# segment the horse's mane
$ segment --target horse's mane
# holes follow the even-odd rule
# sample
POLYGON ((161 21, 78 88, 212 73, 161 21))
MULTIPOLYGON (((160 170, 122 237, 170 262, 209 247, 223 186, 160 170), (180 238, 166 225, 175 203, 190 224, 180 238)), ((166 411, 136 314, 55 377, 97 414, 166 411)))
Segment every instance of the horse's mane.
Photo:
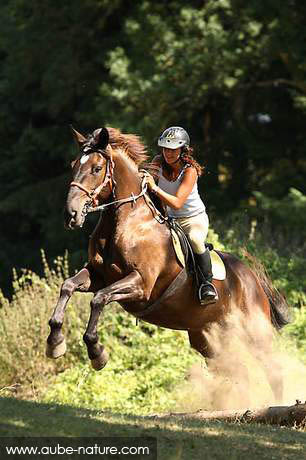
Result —
POLYGON ((108 127, 107 128, 109 135, 109 142, 113 148, 121 148, 127 155, 137 166, 146 161, 149 157, 147 154, 147 149, 141 141, 139 136, 131 134, 123 134, 119 129, 108 127))

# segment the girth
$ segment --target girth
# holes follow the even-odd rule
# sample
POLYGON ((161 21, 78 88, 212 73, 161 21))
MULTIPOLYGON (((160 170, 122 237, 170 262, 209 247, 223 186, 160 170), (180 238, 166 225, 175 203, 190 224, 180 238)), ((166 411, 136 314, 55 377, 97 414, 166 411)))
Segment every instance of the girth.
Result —
POLYGON ((185 268, 181 270, 181 271, 171 283, 164 293, 152 304, 143 310, 139 312, 134 313, 136 317, 141 318, 142 318, 151 313, 154 312, 158 311, 162 306, 164 301, 165 301, 174 294, 176 290, 182 283, 186 282, 187 278, 188 278, 188 274, 185 268))

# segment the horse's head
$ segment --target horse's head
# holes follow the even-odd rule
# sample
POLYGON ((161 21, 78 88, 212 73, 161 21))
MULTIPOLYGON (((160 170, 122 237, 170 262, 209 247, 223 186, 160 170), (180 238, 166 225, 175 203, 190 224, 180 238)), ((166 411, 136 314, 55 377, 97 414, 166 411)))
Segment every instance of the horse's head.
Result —
POLYGON ((94 131, 92 135, 85 137, 73 129, 74 136, 79 146, 79 156, 71 163, 72 169, 72 181, 70 184, 65 210, 65 224, 67 228, 72 229, 78 227, 82 227, 86 216, 86 211, 88 207, 95 206, 101 201, 105 201, 110 195, 112 191, 112 160, 110 151, 108 147, 109 135, 107 128, 101 128, 94 131))

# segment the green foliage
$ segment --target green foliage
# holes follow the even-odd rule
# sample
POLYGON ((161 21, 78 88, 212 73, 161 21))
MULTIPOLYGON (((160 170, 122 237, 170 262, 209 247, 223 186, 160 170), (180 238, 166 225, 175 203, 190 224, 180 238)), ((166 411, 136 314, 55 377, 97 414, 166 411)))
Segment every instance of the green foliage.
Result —
POLYGON ((301 307, 306 305, 305 251, 306 225, 306 196, 298 190, 291 188, 288 194, 281 199, 272 198, 261 192, 254 192, 256 199, 256 205, 248 206, 245 215, 242 208, 231 216, 230 219, 216 221, 215 225, 220 239, 228 250, 237 254, 243 258, 243 252, 244 248, 260 260, 266 269, 274 284, 286 297, 292 307, 301 307))
POLYGON ((258 202, 258 206, 256 209, 256 213, 259 217, 264 210, 264 217, 267 221, 272 222, 274 227, 278 226, 279 230, 286 233, 288 237, 293 235, 300 234, 302 240, 304 240, 306 233, 306 195, 294 188, 290 188, 288 195, 280 199, 273 198, 266 195, 261 192, 253 192, 258 202))
POLYGON ((306 302, 304 302, 304 307, 299 309, 295 309, 294 314, 293 322, 291 324, 287 325, 285 330, 283 334, 291 339, 291 343, 295 344, 295 345, 299 352, 301 357, 305 360, 306 356, 306 302))
POLYGON ((223 251, 225 250, 225 246, 220 241, 219 235, 210 227, 208 233, 207 238, 207 242, 213 244, 215 250, 223 251))
MULTIPOLYGON (((70 0, 58 4, 49 0, 43 1, 9 0, 0 4, 2 27, 0 31, 0 133, 3 141, 1 145, 0 200, 1 229, 0 236, 0 258, 4 289, 12 267, 30 267, 38 271, 39 263, 37 255, 39 247, 47 247, 52 258, 68 249, 73 267, 81 266, 86 257, 86 244, 93 225, 91 220, 82 233, 74 233, 73 237, 63 230, 61 212, 67 189, 70 159, 76 155, 69 130, 70 122, 85 134, 100 125, 110 124, 129 132, 141 135, 154 154, 156 149, 156 139, 162 129, 171 124, 183 125, 189 130, 198 160, 207 166, 207 174, 199 184, 209 210, 222 217, 245 205, 256 189, 268 199, 277 200, 286 207, 284 199, 290 188, 305 193, 306 147, 304 132, 306 112, 305 53, 305 6, 294 0, 272 0, 263 6, 261 2, 236 0, 178 1, 148 1, 70 0)), ((259 210, 278 219, 277 212, 262 206, 258 195, 259 210)))
POLYGON ((266 246, 256 246, 256 250, 254 247, 254 241, 245 246, 252 253, 262 262, 277 289, 285 295, 289 304, 293 307, 300 307, 306 304, 306 282, 304 272, 305 274, 305 261, 304 257, 293 254, 282 256, 278 255, 276 250, 266 246))
MULTIPOLYGON (((45 349, 48 332, 48 320, 56 303, 62 281, 68 276, 68 267, 67 254, 63 257, 58 257, 54 262, 54 269, 50 269, 43 251, 42 253, 44 276, 40 277, 31 270, 23 270, 20 276, 14 271, 13 290, 13 298, 11 303, 2 295, 0 310, 0 335, 1 339, 0 372, 2 376, 2 383, 7 385, 16 384, 20 386, 19 391, 23 394, 34 395, 37 388, 41 389, 48 379, 48 375, 61 371, 67 367, 68 363, 50 361, 45 358, 45 349)), ((79 360, 79 350, 78 345, 82 338, 78 325, 82 317, 82 311, 80 315, 67 315, 67 332, 73 343, 70 364, 79 360)), ((78 309, 80 301, 76 298, 73 303, 78 309)))
POLYGON ((243 199, 249 197, 254 188, 259 186, 270 195, 283 196, 290 186, 304 190, 305 158, 305 140, 301 133, 305 115, 303 96, 306 90, 304 61, 305 45, 298 37, 297 30, 304 36, 303 18, 306 12, 297 5, 286 1, 276 11, 276 2, 269 2, 264 9, 256 2, 246 5, 239 1, 222 1, 210 0, 199 6, 198 2, 168 2, 167 5, 145 1, 139 2, 132 18, 127 18, 123 31, 127 40, 124 46, 114 48, 108 52, 108 63, 111 80, 101 85, 101 114, 107 112, 108 122, 119 124, 127 130, 137 130, 144 135, 148 143, 156 148, 156 139, 161 130, 170 124, 184 124, 188 129, 201 161, 208 164, 208 168, 212 173, 205 188, 219 212, 236 206, 243 199), (262 121, 261 114, 268 114, 268 122, 262 121))
POLYGON ((175 405, 176 399, 175 388, 184 380, 187 370, 195 360, 201 360, 190 350, 186 333, 167 330, 141 323, 136 327, 134 317, 128 315, 113 304, 108 307, 100 327, 100 338, 110 352, 110 361, 102 372, 96 372, 91 369, 87 359, 57 377, 55 382, 49 389, 44 398, 45 402, 54 401, 69 404, 73 401, 77 406, 88 407, 116 412, 142 414, 151 413, 155 411, 171 409, 175 405))
POLYGON ((37 255, 40 247, 48 247, 49 254, 54 257, 68 249, 72 255, 74 267, 83 264, 86 256, 86 242, 92 228, 85 228, 85 235, 79 233, 72 239, 64 229, 62 211, 70 170, 70 162, 76 155, 69 125, 81 126, 85 133, 100 124, 93 102, 100 82, 108 77, 103 63, 107 48, 118 42, 113 27, 120 27, 120 15, 117 10, 124 6, 121 0, 110 1, 106 0, 67 1, 58 4, 50 0, 42 2, 34 0, 30 3, 25 0, 9 0, 0 4, 0 13, 3 25, 0 31, 0 137, 7 140, 1 143, 0 200, 1 227, 0 240, 1 244, 0 255, 2 276, 7 284, 12 267, 28 267, 39 270, 39 259, 37 255), (79 247, 84 248, 81 255, 79 247))
POLYGON ((306 305, 305 251, 304 240, 302 234, 291 232, 289 235, 283 232, 279 233, 282 228, 282 224, 287 225, 287 221, 279 222, 279 227, 275 230, 274 226, 267 222, 257 221, 255 218, 250 221, 240 219, 239 215, 235 223, 216 222, 220 240, 222 241, 228 251, 236 254, 243 259, 245 249, 252 254, 262 263, 276 288, 285 296, 290 306, 299 308, 306 305), (298 244, 300 236, 303 241, 302 246, 298 244))

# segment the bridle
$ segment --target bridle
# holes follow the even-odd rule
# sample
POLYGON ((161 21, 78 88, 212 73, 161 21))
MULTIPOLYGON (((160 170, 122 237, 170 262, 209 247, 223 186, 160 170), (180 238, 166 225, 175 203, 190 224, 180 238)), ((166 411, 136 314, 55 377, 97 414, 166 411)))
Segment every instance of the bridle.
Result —
MULTIPOLYGON (((104 178, 102 183, 93 190, 91 191, 89 190, 79 182, 73 181, 70 183, 70 187, 75 186, 79 188, 80 190, 84 191, 89 198, 93 208, 97 207, 98 203, 97 197, 102 190, 109 184, 111 193, 113 190, 113 174, 114 164, 112 158, 107 157, 103 155, 102 151, 96 152, 103 156, 106 160, 106 169, 104 178)), ((89 153, 85 152, 83 154, 87 155, 89 153)))
POLYGON ((104 178, 102 183, 93 190, 88 189, 79 182, 73 181, 70 183, 69 187, 74 186, 78 187, 80 190, 84 191, 90 200, 90 201, 85 204, 83 211, 83 215, 85 218, 88 213, 99 211, 103 211, 110 206, 117 204, 122 204, 126 203, 131 202, 135 204, 138 199, 146 194, 147 190, 147 185, 143 177, 141 186, 141 192, 137 195, 131 194, 131 196, 123 199, 118 200, 114 200, 106 204, 98 205, 98 201, 97 198, 100 192, 108 185, 110 186, 110 190, 113 195, 116 184, 115 180, 113 176, 114 166, 115 166, 113 160, 111 156, 106 156, 104 151, 90 148, 82 149, 82 150, 82 155, 86 155, 95 152, 99 153, 106 161, 106 170, 104 178))

